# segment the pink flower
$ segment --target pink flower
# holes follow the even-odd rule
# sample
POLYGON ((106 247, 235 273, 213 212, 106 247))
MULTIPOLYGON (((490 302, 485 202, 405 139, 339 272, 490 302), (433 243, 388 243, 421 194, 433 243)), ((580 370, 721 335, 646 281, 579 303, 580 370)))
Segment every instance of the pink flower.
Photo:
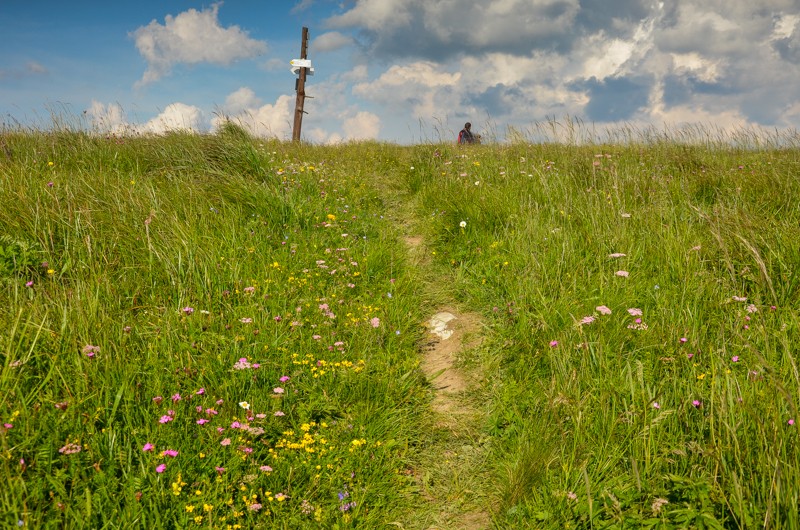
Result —
POLYGON ((790 426, 795 424, 795 420, 793 419, 789 419, 787 423, 789 424, 787 425, 791 425, 790 426))
POLYGON ((30 281, 26 282, 26 287, 32 287, 34 283, 31 279, 30 281))
POLYGON ((698 400, 694 400, 693 399, 692 404, 695 408, 699 408, 702 406, 702 402, 698 400))
POLYGON ((152 400, 156 405, 160 404, 163 400, 163 397, 161 396, 155 396, 157 397, 153 397, 152 400))
POLYGON ((209 422, 210 420, 202 418, 197 420, 196 419, 196 424, 200 425, 204 425, 204 424, 209 422))
POLYGON ((186 315, 190 315, 194 313, 194 308, 187 306, 182 309, 182 312, 186 315))
POLYGON ((278 380, 283 383, 284 383, 290 380, 290 377, 288 376, 283 376, 278 380))
POLYGON ((739 360, 739 356, 734 356, 731 358, 732 362, 737 363, 739 360))
POLYGON ((656 409, 660 409, 661 407, 659 403, 658 402, 654 402, 652 406, 656 409))
POLYGON ((380 319, 377 317, 373 317, 370 321, 371 326, 374 328, 378 328, 380 325, 380 319))
POLYGON ((204 388, 200 388, 197 392, 196 390, 196 395, 203 395, 205 394, 205 390, 204 388))
POLYGON ((4 423, 3 426, 6 430, 9 430, 13 428, 13 424, 9 423, 4 423))
POLYGON ((558 342, 557 340, 551 340, 549 344, 551 348, 553 348, 557 347, 559 343, 558 342))
MULTIPOLYGON (((274 469, 267 465, 264 465, 259 468, 262 472, 272 472, 273 470, 274 469)), ((792 421, 793 424, 793 420, 789 420, 792 421)))
POLYGON ((180 453, 176 450, 167 449, 162 452, 162 456, 168 456, 174 458, 180 453))
POLYGON ((147 443, 143 446, 142 451, 147 452, 151 451, 155 448, 154 447, 151 443, 147 443))
POLYGON ((594 322, 596 317, 592 316, 586 316, 581 319, 579 323, 581 324, 579 325, 588 325, 594 322))
POLYGON ((232 443, 231 442, 230 438, 225 438, 219 443, 223 446, 228 446, 232 443))
POLYGON ((687 342, 689 340, 685 337, 681 337, 679 340, 680 344, 681 342, 682 344, 687 342))
POLYGON ((174 418, 170 415, 164 415, 159 419, 159 423, 164 424, 174 420, 174 418))
POLYGON ((160 474, 161 473, 163 473, 166 469, 167 465, 162 463, 156 467, 156 472, 160 474))
POLYGON ((273 390, 274 393, 277 394, 282 394, 285 392, 283 388, 279 387, 275 387, 273 390))
POLYGON ((221 475, 221 474, 225 472, 225 468, 223 467, 215 466, 215 469, 217 473, 221 475))
POLYGON ((181 401, 182 398, 180 394, 179 393, 175 393, 171 398, 173 402, 176 402, 181 401))
POLYGON ((642 316, 642 310, 638 308, 628 308, 627 311, 631 316, 642 316))
POLYGON ((627 278, 629 275, 628 271, 620 270, 615 272, 615 275, 619 277, 623 277, 627 278))
POLYGON ((281 411, 276 411, 274 414, 274 416, 279 417, 285 416, 285 413, 281 411))
POLYGON ((608 315, 612 314, 612 310, 606 306, 604 305, 600 305, 602 306, 597 306, 596 309, 600 314, 604 315, 608 315))

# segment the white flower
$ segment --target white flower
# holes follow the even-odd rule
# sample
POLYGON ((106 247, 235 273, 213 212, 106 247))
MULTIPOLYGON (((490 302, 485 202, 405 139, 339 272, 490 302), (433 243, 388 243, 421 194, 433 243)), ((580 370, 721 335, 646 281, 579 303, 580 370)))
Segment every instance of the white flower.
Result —
POLYGON ((250 404, 248 402, 244 401, 243 402, 239 402, 239 406, 244 409, 247 410, 251 409, 250 408, 250 404))
POLYGON ((459 224, 459 225, 461 228, 465 228, 467 224, 466 221, 461 221, 459 224))

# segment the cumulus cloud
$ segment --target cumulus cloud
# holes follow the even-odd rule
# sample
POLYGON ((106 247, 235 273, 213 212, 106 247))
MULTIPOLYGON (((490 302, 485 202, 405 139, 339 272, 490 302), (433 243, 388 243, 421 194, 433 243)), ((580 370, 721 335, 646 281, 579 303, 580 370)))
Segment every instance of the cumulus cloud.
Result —
POLYGON ((95 100, 92 100, 90 107, 83 112, 90 120, 93 130, 102 133, 108 133, 123 134, 131 131, 131 125, 127 122, 127 118, 125 113, 120 105, 115 103, 104 104, 95 100))
POLYGON ((138 132, 158 134, 163 134, 167 132, 175 131, 201 132, 208 129, 205 119, 203 111, 198 107, 178 102, 168 105, 160 114, 143 125, 136 128, 138 132))
POLYGON ((210 63, 220 65, 228 65, 237 60, 254 57, 266 52, 267 47, 264 42, 250 38, 247 32, 236 26, 224 28, 219 24, 218 13, 221 3, 215 3, 210 8, 199 11, 191 9, 175 16, 167 15, 163 25, 154 20, 131 33, 138 51, 147 62, 147 68, 141 80, 137 81, 137 86, 147 85, 169 74, 175 65, 184 64, 210 63))
POLYGON ((240 125, 254 135, 260 137, 286 139, 291 137, 294 115, 294 104, 295 98, 287 95, 282 95, 278 97, 274 104, 262 104, 260 100, 250 88, 243 87, 228 96, 223 107, 225 114, 212 120, 213 129, 219 127, 223 121, 228 120, 240 125))
POLYGON ((649 0, 609 0, 603 3, 574 0, 496 0, 491 2, 469 3, 446 0, 357 0, 344 4, 340 12, 325 21, 328 29, 355 35, 374 75, 354 83, 351 93, 394 114, 428 120, 445 115, 454 125, 486 115, 489 120, 516 126, 529 124, 553 116, 573 115, 605 125, 621 121, 643 123, 664 120, 719 120, 727 125, 800 125, 800 99, 795 88, 800 84, 800 21, 796 0, 683 0, 679 2, 653 2, 649 0))
POLYGON ((380 117, 370 112, 362 111, 352 116, 345 119, 343 123, 342 128, 345 134, 345 139, 350 140, 376 139, 380 131, 380 117))
POLYGON ((332 31, 321 35, 312 41, 310 45, 311 51, 318 53, 322 53, 334 51, 348 46, 353 44, 354 42, 353 38, 336 31, 332 31))

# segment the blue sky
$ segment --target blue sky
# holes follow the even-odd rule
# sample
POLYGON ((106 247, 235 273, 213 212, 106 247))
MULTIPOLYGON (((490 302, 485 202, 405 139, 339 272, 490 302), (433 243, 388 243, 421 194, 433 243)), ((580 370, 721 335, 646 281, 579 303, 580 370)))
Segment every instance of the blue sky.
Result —
POLYGON ((306 140, 322 143, 368 138, 403 143, 453 138, 467 119, 487 137, 505 139, 511 131, 533 136, 538 122, 571 116, 600 128, 624 125, 644 128, 698 124, 715 128, 798 128, 800 118, 800 0, 672 0, 493 0, 487 3, 464 0, 228 0, 224 2, 160 1, 124 2, 5 0, 0 4, 0 124, 48 128, 55 119, 110 132, 162 132, 174 127, 212 132, 222 117, 238 121, 258 136, 290 137, 294 103, 294 81, 288 61, 299 56, 301 26, 309 27, 315 75, 309 78, 303 135, 306 140))

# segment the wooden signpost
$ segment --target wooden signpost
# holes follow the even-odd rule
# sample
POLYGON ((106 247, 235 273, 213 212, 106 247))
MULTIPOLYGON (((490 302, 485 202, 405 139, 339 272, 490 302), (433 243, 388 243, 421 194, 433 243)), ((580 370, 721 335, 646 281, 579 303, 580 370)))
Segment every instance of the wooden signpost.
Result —
POLYGON ((305 91, 305 83, 307 75, 313 75, 313 69, 311 66, 311 61, 307 59, 308 31, 308 27, 303 27, 302 32, 301 55, 300 59, 291 60, 292 72, 298 74, 296 82, 296 102, 292 138, 293 141, 300 141, 303 114, 305 113, 304 109, 305 91))

